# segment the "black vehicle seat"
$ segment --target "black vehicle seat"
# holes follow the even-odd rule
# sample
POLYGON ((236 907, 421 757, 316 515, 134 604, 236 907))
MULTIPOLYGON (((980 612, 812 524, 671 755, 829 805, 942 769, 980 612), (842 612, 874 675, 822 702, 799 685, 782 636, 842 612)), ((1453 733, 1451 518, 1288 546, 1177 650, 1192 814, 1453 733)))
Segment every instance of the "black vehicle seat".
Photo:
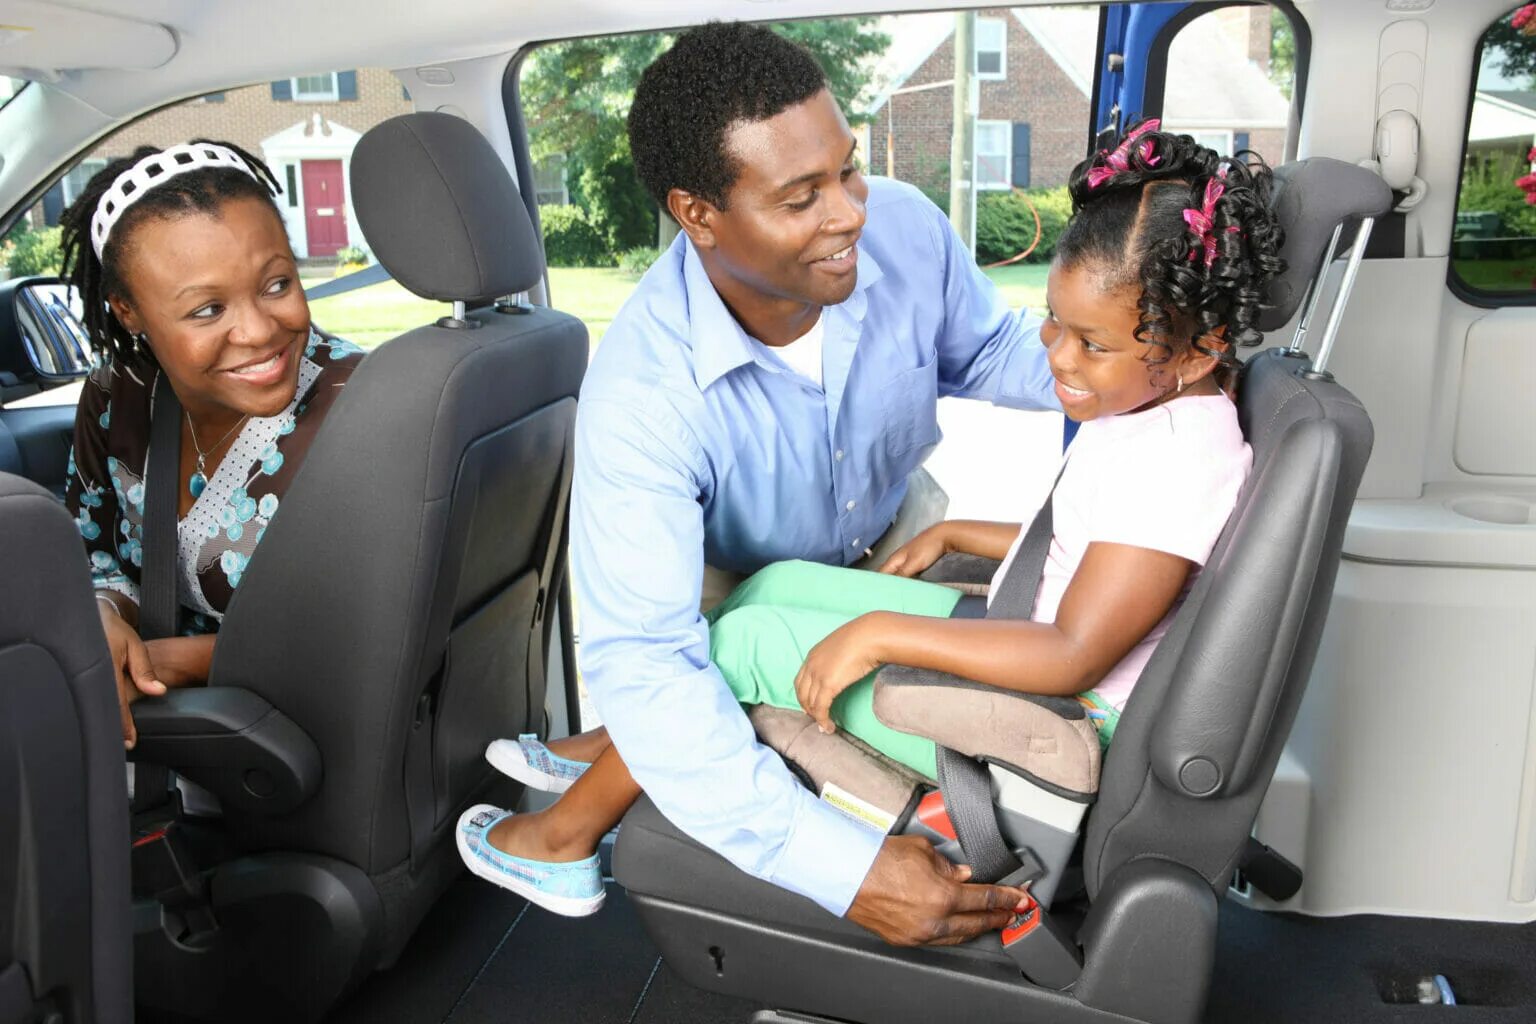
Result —
MULTIPOLYGON (((1087 917, 1053 929, 1060 937, 1049 974, 1031 983, 994 936, 955 950, 896 950, 803 899, 747 877, 679 833, 644 800, 626 817, 615 852, 615 871, 673 967, 696 985, 845 1020, 890 1021, 1132 1020, 1194 1022, 1203 1008, 1214 952, 1217 902, 1248 848, 1249 834, 1306 684, 1327 612, 1347 518, 1372 444, 1370 420, 1352 394, 1290 350, 1271 350, 1247 361, 1238 386, 1239 419, 1254 452, 1254 469, 1211 559, 1138 682, 1105 758, 1082 844, 1087 917)), ((1303 302, 1334 228, 1352 217, 1374 217, 1390 206, 1390 193, 1375 174, 1338 161, 1314 159, 1277 169, 1276 209, 1287 236, 1288 272, 1274 285, 1261 327, 1284 327, 1303 302)), ((1038 787, 1044 776, 1077 779, 1072 798, 1092 799, 1093 750, 1080 743, 1055 742, 1058 772, 1016 771, 1024 756, 1016 750, 982 750, 967 738, 960 761, 987 761, 995 794, 1001 777, 1038 787)), ((976 684, 935 673, 886 668, 876 690, 934 688, 939 699, 972 698, 976 684)), ((1069 850, 1054 834, 1037 862, 1059 875, 1069 850)), ((975 561, 936 573, 952 582, 985 578, 975 561)), ((1032 703, 1019 728, 1031 728, 1050 702, 1008 695, 1001 700, 1032 703)), ((904 727, 927 734, 919 700, 906 710, 904 727)))
POLYGON ((63 507, 46 489, 15 476, 0 473, 0 537, 7 538, 7 568, 0 591, 0 868, 0 1024, 13 1024, 50 1019, 77 1024, 126 1024, 132 1019, 127 806, 124 800, 124 759, 114 677, 102 632, 80 535, 63 507))
POLYGON ((354 152, 351 189, 372 250, 397 281, 424 298, 456 302, 455 315, 396 337, 363 360, 339 398, 245 573, 221 627, 209 686, 137 704, 138 760, 163 765, 214 793, 224 813, 216 828, 183 821, 184 855, 201 873, 172 896, 179 906, 144 916, 135 941, 140 1005, 205 1019, 314 1020, 358 979, 393 962, 425 913, 461 868, 451 834, 461 810, 482 799, 515 802, 517 792, 482 759, 491 738, 542 730, 552 600, 562 581, 576 398, 588 355, 586 327, 569 315, 542 308, 483 306, 495 297, 527 290, 543 276, 542 248, 516 187, 491 146, 467 121, 437 112, 391 118, 365 134, 354 152))

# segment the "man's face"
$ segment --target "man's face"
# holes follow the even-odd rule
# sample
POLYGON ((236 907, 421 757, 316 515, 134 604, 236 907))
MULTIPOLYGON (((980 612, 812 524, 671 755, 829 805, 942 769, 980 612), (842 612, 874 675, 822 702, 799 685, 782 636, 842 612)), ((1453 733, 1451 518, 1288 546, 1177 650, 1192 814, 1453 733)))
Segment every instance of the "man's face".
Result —
POLYGON ((852 293, 856 279, 856 245, 864 224, 868 188, 854 162, 855 141, 834 98, 825 90, 767 120, 740 123, 728 130, 725 146, 740 168, 724 209, 711 212, 713 248, 719 269, 747 289, 769 300, 780 299, 823 306, 841 303, 852 293))

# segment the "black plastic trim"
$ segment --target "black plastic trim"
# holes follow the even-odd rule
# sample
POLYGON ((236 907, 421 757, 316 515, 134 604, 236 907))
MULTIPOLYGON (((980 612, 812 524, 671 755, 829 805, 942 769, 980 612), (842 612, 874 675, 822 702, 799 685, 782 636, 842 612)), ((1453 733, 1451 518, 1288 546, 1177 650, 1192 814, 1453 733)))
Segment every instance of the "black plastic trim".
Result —
POLYGON ((134 705, 133 715, 140 738, 129 759, 170 768, 214 793, 224 806, 261 815, 285 814, 299 807, 318 791, 323 774, 321 753, 311 737, 302 728, 253 691, 234 687, 205 687, 173 691, 160 698, 147 698, 134 705))

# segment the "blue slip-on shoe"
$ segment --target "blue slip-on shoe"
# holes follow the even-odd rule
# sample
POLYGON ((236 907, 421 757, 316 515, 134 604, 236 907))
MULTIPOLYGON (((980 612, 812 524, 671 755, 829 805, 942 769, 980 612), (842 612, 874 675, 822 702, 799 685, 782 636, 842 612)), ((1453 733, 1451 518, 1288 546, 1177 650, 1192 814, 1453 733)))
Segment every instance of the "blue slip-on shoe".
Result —
POLYGON ((459 819, 456 836, 458 850, 466 866, 477 876, 521 896, 554 913, 572 917, 587 916, 599 910, 605 901, 606 892, 597 855, 571 863, 544 862, 517 857, 498 850, 488 840, 489 830, 514 813, 486 804, 470 807, 459 819))
POLYGON ((563 793, 590 767, 589 763, 563 758, 553 753, 533 734, 523 734, 515 740, 499 739, 492 741, 485 751, 486 760, 500 772, 534 789, 558 794, 563 793))

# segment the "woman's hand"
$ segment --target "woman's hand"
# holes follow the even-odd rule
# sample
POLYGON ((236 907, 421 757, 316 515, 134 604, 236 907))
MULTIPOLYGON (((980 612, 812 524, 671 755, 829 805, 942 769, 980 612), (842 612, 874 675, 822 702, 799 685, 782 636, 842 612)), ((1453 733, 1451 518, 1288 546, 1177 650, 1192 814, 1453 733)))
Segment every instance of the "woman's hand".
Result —
POLYGON ((952 550, 947 536, 946 523, 940 523, 926 529, 895 551, 879 568, 878 572, 906 577, 914 577, 929 568, 942 556, 952 550))
POLYGON ((116 679, 125 748, 132 749, 136 742, 137 734, 129 706, 143 695, 158 696, 166 692, 166 685, 158 679, 149 649, 133 627, 116 611, 103 603, 99 610, 116 679))
POLYGON ((855 619, 827 636, 810 651, 795 680, 795 690, 801 707, 816 720, 823 733, 833 733, 837 727, 830 714, 831 704, 845 690, 879 667, 880 663, 875 643, 879 628, 878 612, 855 619))

